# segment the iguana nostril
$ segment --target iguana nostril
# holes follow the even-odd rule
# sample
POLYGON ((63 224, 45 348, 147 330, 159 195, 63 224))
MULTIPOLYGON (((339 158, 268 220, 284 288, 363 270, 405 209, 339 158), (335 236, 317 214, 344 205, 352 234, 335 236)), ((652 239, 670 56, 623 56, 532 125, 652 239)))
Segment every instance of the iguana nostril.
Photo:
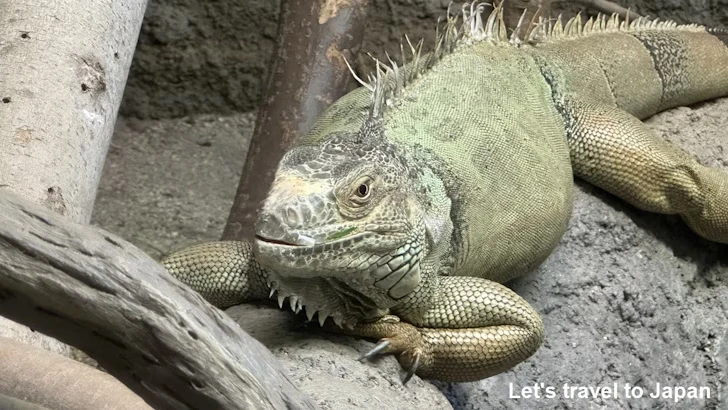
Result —
POLYGON ((301 219, 299 214, 297 210, 292 206, 287 206, 284 213, 285 217, 285 222, 291 227, 296 227, 301 223, 301 219))
POLYGON ((262 214, 259 218, 255 225, 256 234, 263 237, 271 239, 280 239, 285 238, 286 234, 281 223, 280 219, 276 216, 272 214, 262 214))
POLYGON ((311 223, 310 222, 312 217, 312 213, 310 207, 306 204, 302 204, 300 208, 300 214, 302 219, 302 223, 307 224, 311 223))

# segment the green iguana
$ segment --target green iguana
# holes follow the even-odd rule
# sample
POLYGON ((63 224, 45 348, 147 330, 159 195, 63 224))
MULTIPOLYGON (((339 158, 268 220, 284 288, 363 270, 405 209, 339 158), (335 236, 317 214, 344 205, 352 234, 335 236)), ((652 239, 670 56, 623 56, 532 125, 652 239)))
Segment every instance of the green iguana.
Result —
POLYGON ((616 16, 583 20, 522 22, 511 37, 507 36, 500 5, 485 19, 480 5, 464 6, 462 20, 450 16, 432 52, 425 54, 410 45, 413 55, 407 65, 380 64, 368 83, 335 102, 281 160, 272 187, 258 214, 255 243, 221 242, 200 245, 169 256, 164 262, 168 270, 219 307, 276 296, 281 307, 286 297, 295 313, 305 308, 310 321, 316 312, 322 326, 329 316, 343 333, 381 340, 365 357, 394 352, 409 374, 448 381, 473 381, 499 373, 532 356, 543 340, 543 324, 535 310, 502 283, 537 267, 558 244, 570 218, 574 174, 643 209, 666 214, 679 214, 696 233, 710 240, 728 244, 728 173, 700 165, 692 156, 655 137, 640 120, 668 108, 728 95, 728 31, 646 20, 622 21, 616 16))

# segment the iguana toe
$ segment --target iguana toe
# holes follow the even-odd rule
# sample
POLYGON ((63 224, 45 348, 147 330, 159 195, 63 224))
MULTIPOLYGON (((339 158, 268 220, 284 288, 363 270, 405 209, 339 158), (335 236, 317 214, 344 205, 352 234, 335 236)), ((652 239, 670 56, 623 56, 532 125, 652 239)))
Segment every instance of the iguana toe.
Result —
POLYGON ((388 353, 388 350, 392 343, 387 339, 381 339, 376 346, 358 358, 358 361, 362 362, 362 361, 371 359, 375 356, 382 353, 388 353))
POLYGON ((406 385, 407 383, 412 377, 415 374, 419 367, 421 354, 417 352, 414 357, 414 361, 408 371, 407 374, 403 380, 403 385, 406 385))
POLYGON ((403 380, 403 384, 407 383, 417 371, 426 368, 427 363, 431 362, 431 355, 426 342, 417 328, 407 323, 400 322, 397 317, 395 322, 388 316, 377 322, 358 326, 360 330, 367 327, 372 330, 376 329, 377 332, 387 334, 387 336, 380 339, 377 345, 360 357, 358 361, 369 360, 380 354, 395 354, 400 364, 408 372, 403 380))

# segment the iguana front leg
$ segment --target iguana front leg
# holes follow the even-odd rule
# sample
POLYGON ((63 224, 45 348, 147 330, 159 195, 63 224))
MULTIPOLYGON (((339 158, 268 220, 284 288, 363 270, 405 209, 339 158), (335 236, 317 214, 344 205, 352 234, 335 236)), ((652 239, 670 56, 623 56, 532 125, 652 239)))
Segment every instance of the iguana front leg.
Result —
POLYGON ((409 370, 405 382, 415 373, 424 378, 456 382, 475 381, 503 372, 528 358, 537 350, 543 340, 543 324, 538 314, 519 296, 505 286, 485 279, 473 277, 440 277, 439 290, 430 308, 421 317, 406 318, 407 312, 401 312, 409 323, 401 321, 395 316, 387 316, 374 323, 357 325, 354 329, 343 332, 363 337, 380 339, 379 345, 361 358, 369 358, 380 353, 394 353, 403 367, 409 370))
POLYGON ((270 290, 267 284, 268 278, 268 272, 255 261, 251 244, 237 241, 223 241, 202 244, 190 247, 165 257, 161 262, 170 273, 199 293, 207 301, 219 308, 224 308, 247 302, 268 299, 270 290))
POLYGON ((564 112, 573 168, 576 175, 645 210, 665 214, 679 214, 696 233, 712 241, 728 243, 728 173, 701 165, 689 154, 656 137, 640 120, 619 108, 580 101, 566 101, 564 112))
MULTIPOLYGON (((398 316, 386 316, 373 323, 361 323, 350 329, 339 328, 330 323, 330 330, 361 337, 381 339, 379 344, 364 357, 370 357, 379 353, 395 353, 403 367, 423 377, 447 381, 469 381, 481 379, 501 372, 525 360, 537 350, 543 340, 543 325, 537 313, 520 297, 505 286, 485 279, 470 277, 439 277, 433 295, 428 293, 426 301, 417 299, 423 294, 414 293, 403 305, 416 306, 429 302, 429 308, 423 314, 414 309, 393 310, 398 316)), ((191 247, 168 256, 161 262, 172 274, 195 290, 211 303, 220 308, 255 300, 264 300, 269 297, 268 274, 254 259, 251 244, 231 241, 208 243, 191 247)))

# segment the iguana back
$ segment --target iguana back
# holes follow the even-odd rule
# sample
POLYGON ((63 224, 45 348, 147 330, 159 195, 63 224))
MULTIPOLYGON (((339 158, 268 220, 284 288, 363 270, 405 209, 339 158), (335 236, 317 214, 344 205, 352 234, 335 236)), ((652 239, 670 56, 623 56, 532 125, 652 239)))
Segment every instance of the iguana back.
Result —
MULTIPOLYGON (((567 140, 569 117, 564 115, 563 101, 568 98, 621 109, 641 119, 673 106, 685 105, 728 94, 728 33, 699 26, 641 21, 631 23, 601 16, 582 25, 578 19, 570 21, 567 28, 559 31, 560 24, 530 33, 534 43, 516 43, 497 36, 498 31, 470 35, 487 39, 459 45, 456 50, 436 58, 437 63, 424 63, 430 56, 422 56, 398 75, 407 77, 413 70, 421 73, 409 81, 399 96, 393 90, 392 79, 384 79, 382 87, 390 89, 381 123, 385 139, 405 148, 416 169, 431 169, 443 182, 452 204, 451 218, 454 225, 451 242, 454 265, 451 274, 483 277, 501 282, 533 269, 551 252, 563 233, 571 210, 573 180, 567 140)), ((343 97, 321 117, 312 131, 298 141, 300 145, 315 144, 335 132, 357 132, 370 114, 372 93, 364 88, 343 97)))
MULTIPOLYGON (((458 275, 479 276, 501 281, 534 268, 549 254, 563 233, 571 211, 573 180, 563 122, 551 99, 551 91, 532 56, 508 43, 483 41, 443 56, 434 66, 409 83, 400 96, 392 96, 380 119, 384 139, 404 150, 410 168, 431 173, 443 182, 446 195, 451 201, 449 216, 453 225, 450 242, 453 266, 447 272, 458 275)), ((342 98, 324 114, 312 131, 298 142, 303 145, 319 143, 321 139, 343 130, 355 132, 368 118, 372 94, 363 88, 342 98)))

